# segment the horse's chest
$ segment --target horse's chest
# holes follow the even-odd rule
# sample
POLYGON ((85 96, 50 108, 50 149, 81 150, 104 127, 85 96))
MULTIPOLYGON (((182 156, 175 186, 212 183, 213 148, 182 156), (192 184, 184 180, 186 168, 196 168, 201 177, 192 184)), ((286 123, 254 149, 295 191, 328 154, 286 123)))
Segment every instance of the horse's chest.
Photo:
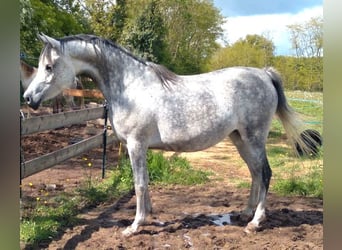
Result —
POLYGON ((111 121, 113 128, 113 130, 117 137, 122 141, 126 141, 129 136, 133 136, 142 133, 141 131, 147 130, 146 129, 146 127, 149 126, 149 116, 146 114, 144 115, 136 110, 132 109, 128 110, 124 108, 118 108, 114 110, 112 110, 111 121))

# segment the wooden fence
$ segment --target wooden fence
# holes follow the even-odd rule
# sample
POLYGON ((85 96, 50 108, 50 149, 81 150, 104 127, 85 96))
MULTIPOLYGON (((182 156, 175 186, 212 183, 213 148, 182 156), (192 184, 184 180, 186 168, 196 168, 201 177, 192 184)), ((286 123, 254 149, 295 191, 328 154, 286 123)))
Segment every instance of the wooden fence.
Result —
POLYGON ((84 90, 76 89, 66 89, 63 91, 63 95, 66 95, 78 97, 86 97, 99 98, 103 99, 104 98, 102 92, 96 89, 82 89, 84 90))
POLYGON ((105 152, 106 144, 114 142, 115 139, 113 135, 107 135, 107 110, 106 105, 104 107, 90 108, 74 111, 65 112, 56 114, 47 115, 29 118, 30 119, 21 120, 21 135, 26 135, 67 126, 74 124, 79 124, 86 121, 93 120, 101 118, 105 119, 104 132, 83 140, 74 144, 68 146, 64 148, 24 162, 21 162, 20 177, 22 179, 29 176, 51 167, 61 162, 74 157, 93 148, 103 145, 104 150, 103 165, 103 172, 102 176, 104 176, 105 152))

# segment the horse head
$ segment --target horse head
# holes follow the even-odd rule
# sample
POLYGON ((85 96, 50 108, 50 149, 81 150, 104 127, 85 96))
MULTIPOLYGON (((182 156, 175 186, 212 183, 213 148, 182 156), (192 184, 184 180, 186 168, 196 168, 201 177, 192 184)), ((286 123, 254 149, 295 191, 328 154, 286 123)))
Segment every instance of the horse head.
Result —
POLYGON ((35 75, 23 96, 30 107, 34 109, 37 109, 42 101, 48 100, 56 96, 61 93, 63 89, 71 87, 74 81, 76 75, 74 67, 70 61, 70 57, 64 52, 64 48, 59 41, 43 34, 39 35, 40 40, 44 43, 44 47, 39 58, 38 68, 35 75))

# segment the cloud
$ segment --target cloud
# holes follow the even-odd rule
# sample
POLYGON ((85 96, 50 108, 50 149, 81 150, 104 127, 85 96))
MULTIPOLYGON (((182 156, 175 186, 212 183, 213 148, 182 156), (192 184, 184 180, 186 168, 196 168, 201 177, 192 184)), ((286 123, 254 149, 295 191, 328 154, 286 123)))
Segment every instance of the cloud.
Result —
POLYGON ((305 9, 296 14, 285 13, 281 14, 251 15, 253 16, 240 16, 228 18, 225 19, 225 23, 223 24, 224 36, 230 45, 241 38, 245 38, 247 34, 255 34, 262 35, 273 41, 276 48, 275 54, 287 55, 291 54, 291 45, 289 33, 287 27, 287 25, 306 22, 312 17, 323 16, 323 7, 321 6, 305 9))

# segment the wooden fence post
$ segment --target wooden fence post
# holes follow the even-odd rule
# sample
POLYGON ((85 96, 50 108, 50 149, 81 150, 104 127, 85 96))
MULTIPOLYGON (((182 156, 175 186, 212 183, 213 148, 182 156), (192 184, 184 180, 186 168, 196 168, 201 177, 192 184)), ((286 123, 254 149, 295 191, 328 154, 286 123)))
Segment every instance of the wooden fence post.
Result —
POLYGON ((103 140, 103 153, 102 170, 102 180, 105 176, 105 170, 106 158, 106 154, 107 136, 107 126, 108 110, 107 103, 105 100, 104 109, 104 123, 103 140))

